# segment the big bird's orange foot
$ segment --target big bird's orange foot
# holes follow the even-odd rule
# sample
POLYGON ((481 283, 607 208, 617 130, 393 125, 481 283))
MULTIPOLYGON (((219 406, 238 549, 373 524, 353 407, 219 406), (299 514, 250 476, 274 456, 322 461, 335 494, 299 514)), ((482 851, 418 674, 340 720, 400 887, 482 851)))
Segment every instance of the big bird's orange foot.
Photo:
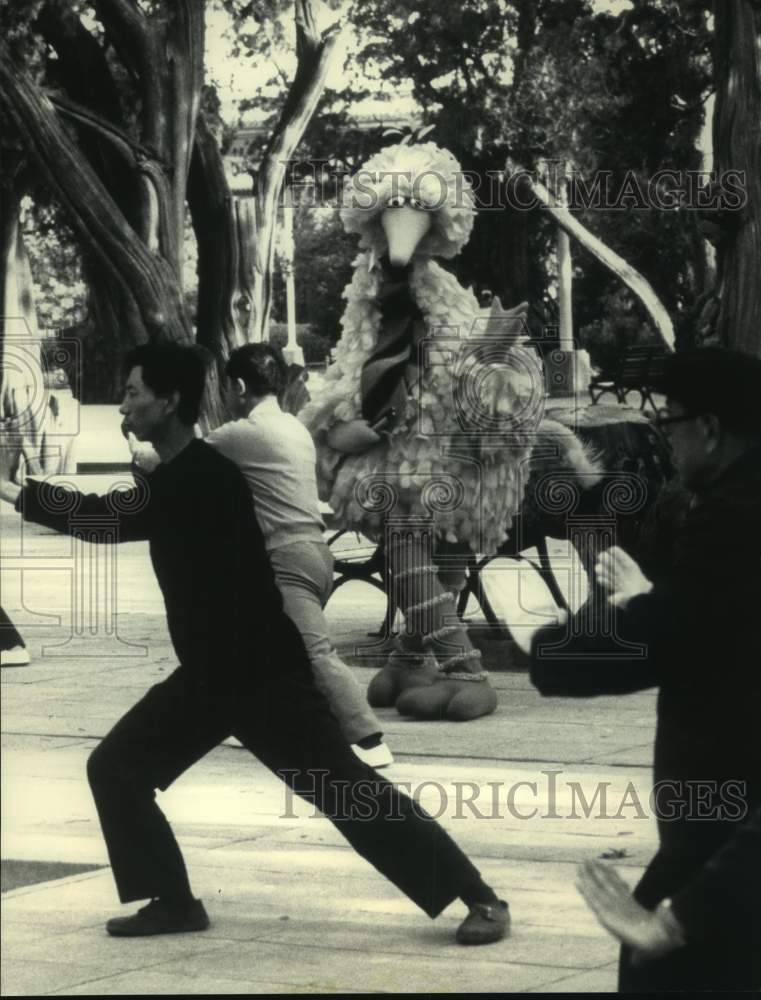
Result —
POLYGON ((371 680, 367 695, 369 704, 374 708, 395 706, 400 714, 423 720, 469 721, 493 713, 497 706, 497 694, 487 681, 445 680, 434 665, 414 668, 387 665, 371 680))
POLYGON ((429 664, 425 663, 411 667, 407 665, 397 665, 392 662, 387 663, 372 679, 368 688, 367 699, 371 707, 376 708, 390 707, 395 706, 400 695, 407 690, 414 688, 427 687, 435 683, 439 675, 438 666, 434 660, 429 664))

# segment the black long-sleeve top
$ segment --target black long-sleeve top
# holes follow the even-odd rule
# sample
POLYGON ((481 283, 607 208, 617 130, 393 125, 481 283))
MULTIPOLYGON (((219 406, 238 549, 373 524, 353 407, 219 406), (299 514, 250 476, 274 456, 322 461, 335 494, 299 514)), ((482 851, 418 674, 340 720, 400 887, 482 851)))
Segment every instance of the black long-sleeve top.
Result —
POLYGON ((251 494, 238 468, 203 441, 194 440, 169 462, 161 465, 132 489, 107 496, 75 493, 62 504, 60 488, 30 479, 15 504, 26 519, 67 534, 85 522, 92 525, 91 540, 149 541, 151 559, 165 602, 170 635, 181 666, 194 671, 200 682, 218 691, 256 682, 270 663, 278 672, 305 661, 304 642, 285 613, 254 511, 251 494), (113 519, 115 509, 118 520, 118 536, 98 531, 99 519, 113 519))
MULTIPOLYGON (((670 859, 653 872, 653 902, 684 889, 710 859, 738 834, 739 822, 761 804, 761 744, 759 723, 761 686, 761 450, 753 449, 731 466, 721 478, 689 499, 682 517, 673 519, 678 529, 670 547, 670 568, 657 579, 651 593, 633 598, 626 609, 615 616, 618 637, 645 646, 641 658, 622 659, 620 646, 592 632, 567 638, 566 626, 549 626, 535 634, 531 656, 531 679, 543 695, 583 696, 621 694, 658 686, 654 772, 661 850, 670 859), (550 646, 562 642, 563 659, 550 646)), ((760 858, 747 878, 758 882, 760 858)), ((758 819, 749 828, 758 836, 758 819)))

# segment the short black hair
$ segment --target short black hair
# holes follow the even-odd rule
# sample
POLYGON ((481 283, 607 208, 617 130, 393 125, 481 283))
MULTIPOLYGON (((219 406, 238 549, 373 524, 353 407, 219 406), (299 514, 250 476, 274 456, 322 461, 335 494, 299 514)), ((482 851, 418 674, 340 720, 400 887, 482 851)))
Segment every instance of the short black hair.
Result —
POLYGON ((269 343, 261 342, 242 346, 231 353, 226 365, 226 376, 232 380, 240 377, 250 392, 258 396, 270 394, 281 395, 287 380, 287 367, 280 351, 269 343))
POLYGON ((664 361, 661 375, 657 380, 655 388, 669 399, 679 402, 687 412, 697 415, 714 413, 723 428, 743 436, 761 436, 761 359, 746 353, 726 348, 707 347, 669 355, 664 361))
POLYGON ((210 358, 204 350, 196 345, 185 345, 176 343, 143 344, 129 351, 124 359, 123 366, 125 377, 135 367, 141 367, 143 381, 157 396, 165 396, 175 391, 179 392, 178 418, 184 425, 192 427, 198 419, 205 386, 207 370, 210 358))

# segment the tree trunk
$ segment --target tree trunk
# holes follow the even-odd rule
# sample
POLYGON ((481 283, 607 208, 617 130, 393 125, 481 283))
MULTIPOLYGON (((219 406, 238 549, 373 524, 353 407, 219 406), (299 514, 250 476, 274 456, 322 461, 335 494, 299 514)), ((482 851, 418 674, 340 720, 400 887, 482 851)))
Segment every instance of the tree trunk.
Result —
POLYGON ((171 268, 163 258, 149 250, 137 236, 95 172, 63 127, 50 101, 42 95, 26 76, 14 69, 4 46, 0 43, 0 98, 43 178, 67 211, 72 224, 88 247, 114 279, 125 284, 137 300, 143 322, 151 337, 173 340, 191 340, 192 334, 179 287, 171 268))
POLYGON ((188 188, 188 199, 198 244, 198 340, 213 351, 221 362, 234 347, 267 339, 271 301, 271 278, 278 210, 286 169, 318 104, 337 47, 338 29, 335 25, 321 36, 316 29, 311 0, 296 0, 296 18, 298 57, 297 69, 278 122, 271 137, 258 172, 255 197, 239 199, 231 195, 215 137, 199 114, 188 188))
POLYGON ((80 344, 81 371, 70 378, 75 395, 83 404, 111 404, 120 401, 123 388, 121 360, 126 352, 137 344, 148 342, 149 338, 134 298, 122 284, 114 281, 110 275, 95 263, 85 261, 84 276, 89 291, 88 302, 88 315, 84 322, 65 331, 65 336, 77 339, 80 344))
POLYGON ((271 275, 274 253, 278 203, 289 163, 316 109, 324 88, 327 76, 337 52, 339 29, 337 25, 331 27, 322 35, 317 31, 312 0, 296 0, 295 8, 298 62, 296 72, 279 119, 265 152, 258 174, 256 186, 255 213, 256 242, 252 249, 251 304, 247 333, 247 341, 260 341, 267 336, 271 304, 271 275))
POLYGON ((182 256, 186 200, 190 200, 199 246, 199 339, 217 358, 204 403, 204 426, 214 426, 223 416, 217 392, 220 363, 234 345, 264 337, 269 314, 270 280, 278 202, 289 160, 317 106, 336 47, 337 27, 319 34, 311 0, 295 0, 298 63, 295 77, 262 163, 256 200, 237 204, 229 195, 218 151, 212 150, 208 133, 195 134, 203 78, 204 0, 178 0, 162 5, 140 5, 133 0, 92 0, 106 34, 103 45, 65 0, 44 0, 35 25, 56 52, 55 87, 68 95, 50 100, 12 62, 0 40, 0 105, 7 113, 38 172, 70 218, 85 250, 92 294, 90 322, 78 331, 92 363, 107 370, 96 386, 97 397, 118 395, 118 365, 113 354, 145 340, 193 341, 193 331, 182 291, 182 256), (128 78, 126 102, 137 96, 139 142, 132 137, 132 123, 123 125, 125 94, 105 50, 115 52, 128 78), (61 118, 76 125, 81 143, 73 141, 61 118), (90 95, 85 78, 99 92, 90 95))
POLYGON ((761 87, 761 4, 756 0, 718 0, 714 5, 715 37, 714 62, 716 86, 716 101, 714 117, 714 164, 719 183, 724 172, 730 169, 744 171, 748 201, 742 213, 736 212, 729 220, 724 239, 718 245, 718 285, 721 302, 717 325, 718 340, 723 344, 761 357, 761 282, 758 277, 761 258, 761 87))
POLYGON ((188 185, 188 202, 198 247, 198 270, 197 341, 213 352, 221 363, 234 348, 245 343, 248 310, 242 285, 240 241, 237 225, 235 200, 230 191, 217 141, 201 113, 199 117, 188 185))

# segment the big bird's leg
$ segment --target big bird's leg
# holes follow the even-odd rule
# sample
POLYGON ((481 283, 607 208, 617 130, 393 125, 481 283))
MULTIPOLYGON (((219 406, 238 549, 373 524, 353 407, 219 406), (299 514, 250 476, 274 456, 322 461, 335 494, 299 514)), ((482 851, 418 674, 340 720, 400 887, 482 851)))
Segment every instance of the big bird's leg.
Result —
POLYGON ((370 704, 375 706, 395 704, 400 713, 423 719, 447 719, 463 721, 494 712, 496 696, 480 667, 480 653, 472 647, 463 623, 456 615, 456 596, 462 581, 462 569, 456 564, 437 571, 432 558, 433 532, 411 529, 397 532, 388 545, 389 568, 398 604, 405 616, 405 630, 399 645, 384 668, 372 681, 368 693, 370 704))
POLYGON ((386 707, 395 705, 399 695, 408 687, 429 686, 437 679, 440 670, 433 655, 426 652, 423 638, 433 630, 429 623, 441 589, 437 586, 435 569, 430 558, 433 534, 427 525, 397 525, 386 531, 387 586, 393 588, 393 603, 402 610, 405 620, 405 628, 386 664, 370 683, 367 696, 372 707, 386 707))

